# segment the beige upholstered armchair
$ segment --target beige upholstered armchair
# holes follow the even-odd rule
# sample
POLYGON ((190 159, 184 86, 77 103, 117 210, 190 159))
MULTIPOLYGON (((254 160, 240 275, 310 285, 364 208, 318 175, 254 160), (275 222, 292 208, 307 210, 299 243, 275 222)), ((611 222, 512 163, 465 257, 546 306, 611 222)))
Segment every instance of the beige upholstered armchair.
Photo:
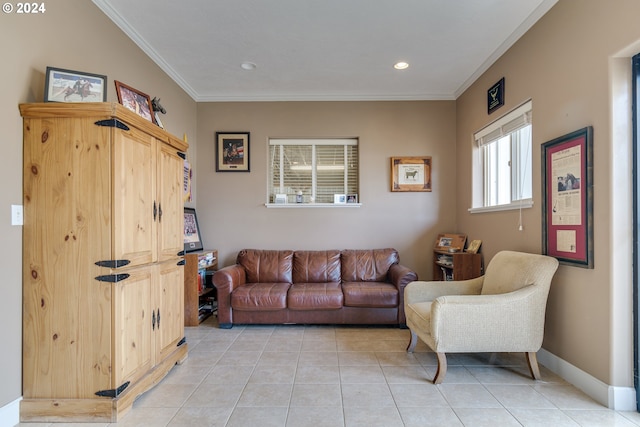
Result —
POLYGON ((502 250, 491 259, 484 275, 475 279, 460 281, 431 282, 417 281, 409 283, 405 289, 405 309, 407 325, 411 332, 411 339, 407 351, 414 352, 418 337, 437 354, 438 368, 434 381, 435 385, 441 383, 446 373, 447 367, 446 353, 491 352, 525 352, 532 378, 540 379, 536 353, 542 346, 547 298, 552 278, 558 266, 558 260, 547 256, 502 250))

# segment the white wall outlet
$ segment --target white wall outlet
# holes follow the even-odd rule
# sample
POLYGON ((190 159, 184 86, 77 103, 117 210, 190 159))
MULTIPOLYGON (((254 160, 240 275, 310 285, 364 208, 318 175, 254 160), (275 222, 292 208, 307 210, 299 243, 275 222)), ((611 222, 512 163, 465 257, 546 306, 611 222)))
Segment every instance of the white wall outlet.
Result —
POLYGON ((23 215, 23 206, 21 205, 12 205, 11 207, 12 211, 11 222, 12 225, 23 225, 24 220, 23 215))

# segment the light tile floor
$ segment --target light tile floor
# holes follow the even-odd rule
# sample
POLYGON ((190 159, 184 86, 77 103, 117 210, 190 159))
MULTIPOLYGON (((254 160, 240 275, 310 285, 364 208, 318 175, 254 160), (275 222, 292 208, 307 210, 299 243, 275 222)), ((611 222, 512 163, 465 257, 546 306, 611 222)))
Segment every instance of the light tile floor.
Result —
POLYGON ((94 423, 18 424, 27 427, 97 426, 102 427, 216 426, 239 427, 352 427, 505 426, 614 426, 619 427, 640 426, 640 414, 633 412, 618 412, 607 409, 541 366, 543 381, 532 381, 523 354, 455 354, 448 356, 449 368, 443 384, 436 386, 431 383, 437 364, 435 356, 421 342, 413 355, 405 352, 410 332, 398 328, 285 325, 277 326, 235 326, 229 330, 218 329, 213 316, 198 327, 185 328, 190 356, 182 365, 176 366, 160 384, 137 399, 131 411, 117 424, 94 423))

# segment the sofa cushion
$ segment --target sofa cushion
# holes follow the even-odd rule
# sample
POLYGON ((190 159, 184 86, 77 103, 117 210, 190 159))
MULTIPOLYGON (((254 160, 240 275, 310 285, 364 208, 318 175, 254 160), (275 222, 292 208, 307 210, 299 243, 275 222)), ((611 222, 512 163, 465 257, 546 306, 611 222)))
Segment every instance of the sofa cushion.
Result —
POLYGON ((399 262, 399 256, 395 249, 388 248, 386 249, 364 250, 344 250, 341 252, 342 272, 342 278, 343 282, 358 282, 363 281, 382 282, 386 281, 388 271, 390 266, 399 262))
POLYGON ((286 307, 287 294, 288 290, 291 285, 288 283, 249 283, 235 289, 231 295, 231 305, 234 310, 263 311, 271 311, 285 309, 286 307))
POLYGON ((341 271, 340 267, 341 263, 340 255, 340 251, 336 250, 328 250, 326 251, 295 251, 293 255, 293 283, 313 283, 340 282, 341 278, 341 271))
POLYGON ((354 307, 376 307, 380 308, 391 307, 397 307, 399 300, 398 290, 395 286, 388 283, 380 282, 344 282, 342 286, 344 297, 344 305, 354 307))
POLYGON ((281 283, 285 282, 292 283, 292 267, 293 251, 289 250, 264 250, 246 249, 239 252, 237 259, 237 264, 239 264, 246 270, 246 279, 247 283, 281 283))
POLYGON ((340 283, 334 282, 326 283, 307 283, 295 284, 291 286, 288 292, 287 303, 288 308, 294 310, 317 310, 338 309, 342 308, 344 299, 340 283))

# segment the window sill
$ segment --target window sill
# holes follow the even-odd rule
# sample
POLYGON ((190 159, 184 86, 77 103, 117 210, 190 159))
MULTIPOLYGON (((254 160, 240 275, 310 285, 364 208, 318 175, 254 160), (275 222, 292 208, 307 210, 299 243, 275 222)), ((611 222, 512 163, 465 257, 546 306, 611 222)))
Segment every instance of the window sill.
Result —
POLYGON ((516 210, 528 208, 533 208, 533 201, 534 200, 530 199, 514 202, 507 204, 492 206, 480 207, 472 208, 468 209, 469 213, 475 214, 478 213, 495 212, 499 211, 516 210))
POLYGON ((357 208, 363 205, 360 203, 347 203, 343 204, 327 203, 289 203, 283 204, 265 203, 265 207, 270 208, 357 208))

